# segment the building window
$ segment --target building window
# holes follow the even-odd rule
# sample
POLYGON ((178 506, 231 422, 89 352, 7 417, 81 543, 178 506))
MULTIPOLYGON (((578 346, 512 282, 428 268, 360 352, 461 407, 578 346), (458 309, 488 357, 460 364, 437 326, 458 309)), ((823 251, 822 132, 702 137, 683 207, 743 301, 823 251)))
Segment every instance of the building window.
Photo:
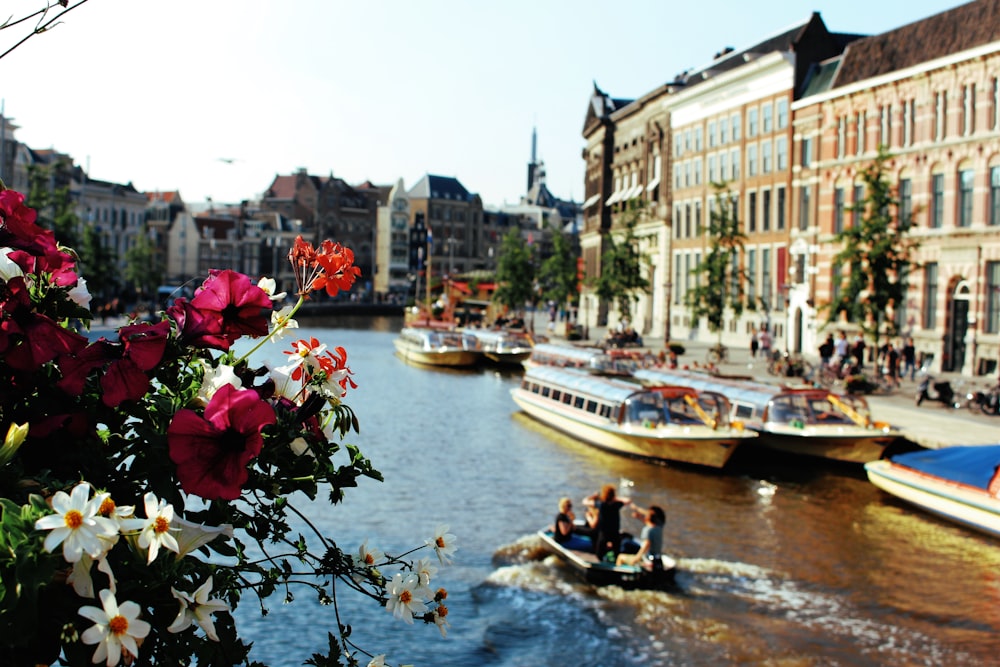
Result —
POLYGON ((862 155, 866 150, 866 114, 864 110, 857 112, 856 129, 857 129, 856 146, 856 155, 862 155))
MULTIPOLYGON (((716 156, 711 154, 708 158, 708 176, 709 182, 717 182, 716 161, 716 156)), ((712 136, 711 134, 708 136, 712 136)))
POLYGON ((1000 166, 995 166, 990 169, 989 218, 989 224, 993 226, 1000 225, 1000 166))
POLYGON ((746 269, 747 275, 747 295, 748 303, 753 304, 756 302, 756 249, 749 249, 747 252, 747 265, 746 269))
POLYGON ((779 186, 776 190, 776 229, 780 231, 784 230, 786 225, 786 188, 783 186, 779 186))
POLYGON ((901 179, 899 186, 899 218, 898 223, 903 229, 907 229, 911 226, 913 209, 912 204, 912 181, 909 179, 901 179))
POLYGON ((679 204, 675 206, 674 213, 673 225, 674 229, 674 238, 680 238, 682 227, 682 217, 683 219, 682 208, 679 204))
POLYGON ((836 188, 834 196, 834 227, 833 232, 836 234, 843 232, 844 228, 845 193, 843 188, 836 188))
POLYGON ((757 107, 753 107, 748 110, 747 115, 748 120, 747 125, 747 137, 752 138, 756 136, 758 132, 758 123, 759 111, 757 107))
POLYGON ((761 148, 761 152, 762 174, 769 174, 772 170, 772 143, 770 140, 762 141, 761 148))
POLYGON ((932 177, 932 185, 929 226, 936 229, 943 227, 944 209, 944 174, 934 174, 932 177))
POLYGON ((707 129, 707 135, 708 145, 710 148, 715 147, 716 143, 716 123, 714 120, 708 122, 707 129))
POLYGON ((702 148, 703 138, 702 140, 703 135, 702 126, 697 126, 694 131, 694 145, 695 151, 701 152, 702 148))
POLYGON ((741 118, 739 114, 735 114, 731 116, 731 140, 734 142, 741 140, 741 118))
POLYGON ((718 155, 719 165, 719 181, 727 181, 727 172, 728 166, 727 161, 727 157, 726 153, 721 153, 718 155))
POLYGON ((891 137, 892 129, 892 109, 891 105, 885 105, 880 108, 880 145, 887 147, 892 145, 891 137))
POLYGON ((694 160, 694 185, 700 185, 702 181, 703 173, 703 160, 700 156, 694 160))
POLYGON ((772 294, 770 258, 771 253, 769 248, 765 248, 761 250, 761 298, 767 311, 774 310, 780 310, 772 300, 772 294))
POLYGON ((694 204, 694 225, 695 233, 700 236, 702 234, 701 211, 701 202, 697 200, 694 204))
POLYGON ((755 143, 747 146, 747 176, 752 177, 757 175, 757 161, 758 147, 755 143))
POLYGON ((784 129, 788 124, 788 99, 779 99, 776 101, 777 115, 777 129, 784 129))
POLYGON ((991 81, 991 88, 992 92, 991 96, 992 100, 991 121, 991 129, 995 130, 1000 128, 1000 78, 994 77, 991 81))
POLYGON ((801 142, 802 155, 801 156, 801 166, 805 167, 809 167, 812 161, 813 141, 811 137, 804 137, 801 142))
POLYGON ((731 261, 730 280, 729 291, 731 295, 735 296, 739 294, 739 283, 741 274, 739 268, 739 257, 737 253, 733 253, 731 261))
POLYGON ((846 117, 842 116, 838 118, 837 141, 837 158, 842 158, 846 155, 847 124, 846 117))
POLYGON ((726 143, 728 139, 729 125, 727 118, 720 118, 718 126, 718 142, 721 146, 726 143))
POLYGON ((916 102, 913 100, 908 100, 903 103, 903 146, 913 146, 914 125, 916 116, 916 102))
POLYGON ((674 258, 675 275, 673 288, 674 304, 679 306, 681 299, 681 272, 682 270, 679 253, 674 258))
POLYGON ((924 283, 923 298, 922 327, 926 330, 933 330, 936 326, 936 309, 938 270, 938 264, 935 262, 929 262, 924 265, 924 283))
POLYGON ((739 180, 741 176, 740 167, 741 162, 740 161, 739 149, 732 150, 730 155, 731 159, 732 180, 739 180))
POLYGON ((761 199, 762 210, 761 217, 761 227, 764 232, 770 231, 771 211, 771 191, 768 189, 764 189, 761 194, 762 198, 761 199))
POLYGON ((773 129, 773 107, 771 103, 767 103, 762 106, 762 133, 770 133, 773 129))
POLYGON ((1000 262, 996 261, 990 261, 986 263, 986 286, 987 290, 986 307, 986 320, 984 324, 984 332, 992 334, 1000 333, 1000 262))
POLYGON ((685 208, 686 209, 685 232, 685 238, 692 238, 692 209, 691 204, 687 204, 685 208))
POLYGON ((787 137, 782 136, 777 138, 775 143, 776 149, 776 158, 777 162, 776 167, 777 171, 785 171, 788 167, 788 144, 787 137))
POLYGON ((967 136, 973 134, 975 127, 975 84, 969 84, 964 86, 962 91, 963 97, 963 115, 962 119, 963 129, 963 134, 967 136))
POLYGON ((692 132, 690 128, 684 131, 684 150, 689 152, 692 148, 692 132))
POLYGON ((833 312, 838 312, 842 309, 836 306, 840 302, 842 291, 842 264, 836 263, 831 266, 831 287, 832 303, 835 304, 835 311, 833 312))
POLYGON ((865 213, 864 209, 865 205, 864 200, 865 193, 864 189, 865 185, 855 185, 853 191, 852 226, 859 227, 865 213))
POLYGON ((959 199, 958 222, 958 227, 969 227, 972 223, 973 195, 973 184, 974 178, 972 169, 960 170, 958 175, 959 185, 959 199))
POLYGON ((809 185, 803 185, 800 190, 799 230, 806 231, 810 225, 811 188, 809 185))
POLYGON ((731 198, 731 206, 730 210, 733 216, 733 222, 734 226, 738 226, 739 218, 738 212, 739 212, 739 194, 733 194, 731 198))
POLYGON ((935 132, 935 140, 940 140, 944 138, 946 133, 947 97, 947 92, 941 91, 935 94, 934 122, 935 132))
POLYGON ((682 155, 683 151, 683 145, 682 136, 680 132, 674 134, 674 145, 675 149, 674 151, 675 157, 682 155))
POLYGON ((750 233, 756 232, 757 218, 757 192, 750 192, 748 195, 748 226, 747 228, 750 233))

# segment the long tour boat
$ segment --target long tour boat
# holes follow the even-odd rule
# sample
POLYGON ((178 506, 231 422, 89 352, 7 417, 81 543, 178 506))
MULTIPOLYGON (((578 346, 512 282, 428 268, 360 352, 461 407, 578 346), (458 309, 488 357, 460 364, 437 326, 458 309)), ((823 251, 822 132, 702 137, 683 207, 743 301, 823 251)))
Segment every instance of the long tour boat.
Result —
POLYGON ((665 462, 679 462, 717 468, 725 465, 740 443, 756 437, 756 433, 743 429, 741 424, 729 422, 730 406, 724 395, 675 386, 649 387, 620 379, 591 374, 580 370, 551 367, 527 368, 519 387, 512 390, 512 398, 521 409, 536 420, 599 448, 637 458, 665 462))
POLYGON ((394 341, 396 354, 405 361, 425 365, 455 367, 467 367, 476 365, 483 357, 477 340, 471 335, 458 331, 418 327, 404 327, 394 341))
POLYGON ((788 387, 738 379, 733 379, 689 371, 662 369, 642 369, 635 372, 635 379, 651 385, 675 384, 692 387, 700 391, 716 391, 726 396, 732 406, 731 419, 739 419, 750 429, 762 435, 754 445, 789 453, 854 463, 864 463, 881 458, 884 452, 901 434, 887 423, 873 421, 866 401, 860 396, 834 394, 826 389, 811 387, 788 387))
POLYGON ((869 480, 877 487, 928 512, 996 537, 1000 536, 1000 445, 958 446, 901 454, 882 460, 868 462, 865 467, 869 480))
POLYGON ((478 341, 484 358, 495 364, 502 365, 521 365, 532 353, 534 343, 532 337, 526 332, 522 331, 467 328, 463 330, 466 334, 474 336, 478 341))
POLYGON ((652 357, 648 351, 642 350, 615 349, 607 350, 597 347, 583 347, 552 343, 538 343, 533 347, 530 355, 523 363, 526 369, 541 366, 553 366, 563 368, 575 368, 598 374, 611 375, 628 375, 649 362, 652 357))

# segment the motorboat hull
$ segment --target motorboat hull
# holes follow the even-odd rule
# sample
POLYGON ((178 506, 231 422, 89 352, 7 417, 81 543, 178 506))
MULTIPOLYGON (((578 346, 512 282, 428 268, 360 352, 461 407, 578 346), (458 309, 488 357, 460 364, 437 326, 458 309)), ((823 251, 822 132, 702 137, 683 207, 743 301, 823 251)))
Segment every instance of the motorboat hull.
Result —
POLYGON ((642 566, 618 565, 600 560, 592 553, 568 549, 553 539, 551 530, 538 531, 539 537, 548 551, 554 554, 564 561, 586 582, 596 586, 616 585, 628 589, 663 589, 669 587, 674 581, 677 565, 675 559, 661 554, 661 569, 653 569, 649 563, 642 566))

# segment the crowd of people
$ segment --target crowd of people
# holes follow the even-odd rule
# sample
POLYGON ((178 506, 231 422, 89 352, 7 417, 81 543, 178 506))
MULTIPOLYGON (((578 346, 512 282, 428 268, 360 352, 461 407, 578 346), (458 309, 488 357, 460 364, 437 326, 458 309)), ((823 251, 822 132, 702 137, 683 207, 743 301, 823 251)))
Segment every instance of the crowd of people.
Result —
POLYGON ((874 351, 870 350, 861 335, 856 335, 852 341, 848 341, 847 334, 841 330, 836 337, 830 332, 819 347, 818 352, 823 365, 838 370, 841 376, 862 374, 866 366, 866 351, 874 364, 876 372, 884 376, 892 383, 898 386, 901 378, 908 378, 913 381, 917 373, 916 352, 913 339, 909 337, 895 341, 889 339, 874 351))

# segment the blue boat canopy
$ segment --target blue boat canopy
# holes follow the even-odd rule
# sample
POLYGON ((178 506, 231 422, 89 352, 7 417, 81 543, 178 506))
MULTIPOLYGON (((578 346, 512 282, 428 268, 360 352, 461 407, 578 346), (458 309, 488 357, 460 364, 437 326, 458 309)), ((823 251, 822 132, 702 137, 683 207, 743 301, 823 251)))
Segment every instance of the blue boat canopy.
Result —
POLYGON ((933 450, 912 452, 889 457, 892 462, 927 474, 979 488, 988 490, 1000 463, 1000 444, 983 446, 956 446, 933 450))

